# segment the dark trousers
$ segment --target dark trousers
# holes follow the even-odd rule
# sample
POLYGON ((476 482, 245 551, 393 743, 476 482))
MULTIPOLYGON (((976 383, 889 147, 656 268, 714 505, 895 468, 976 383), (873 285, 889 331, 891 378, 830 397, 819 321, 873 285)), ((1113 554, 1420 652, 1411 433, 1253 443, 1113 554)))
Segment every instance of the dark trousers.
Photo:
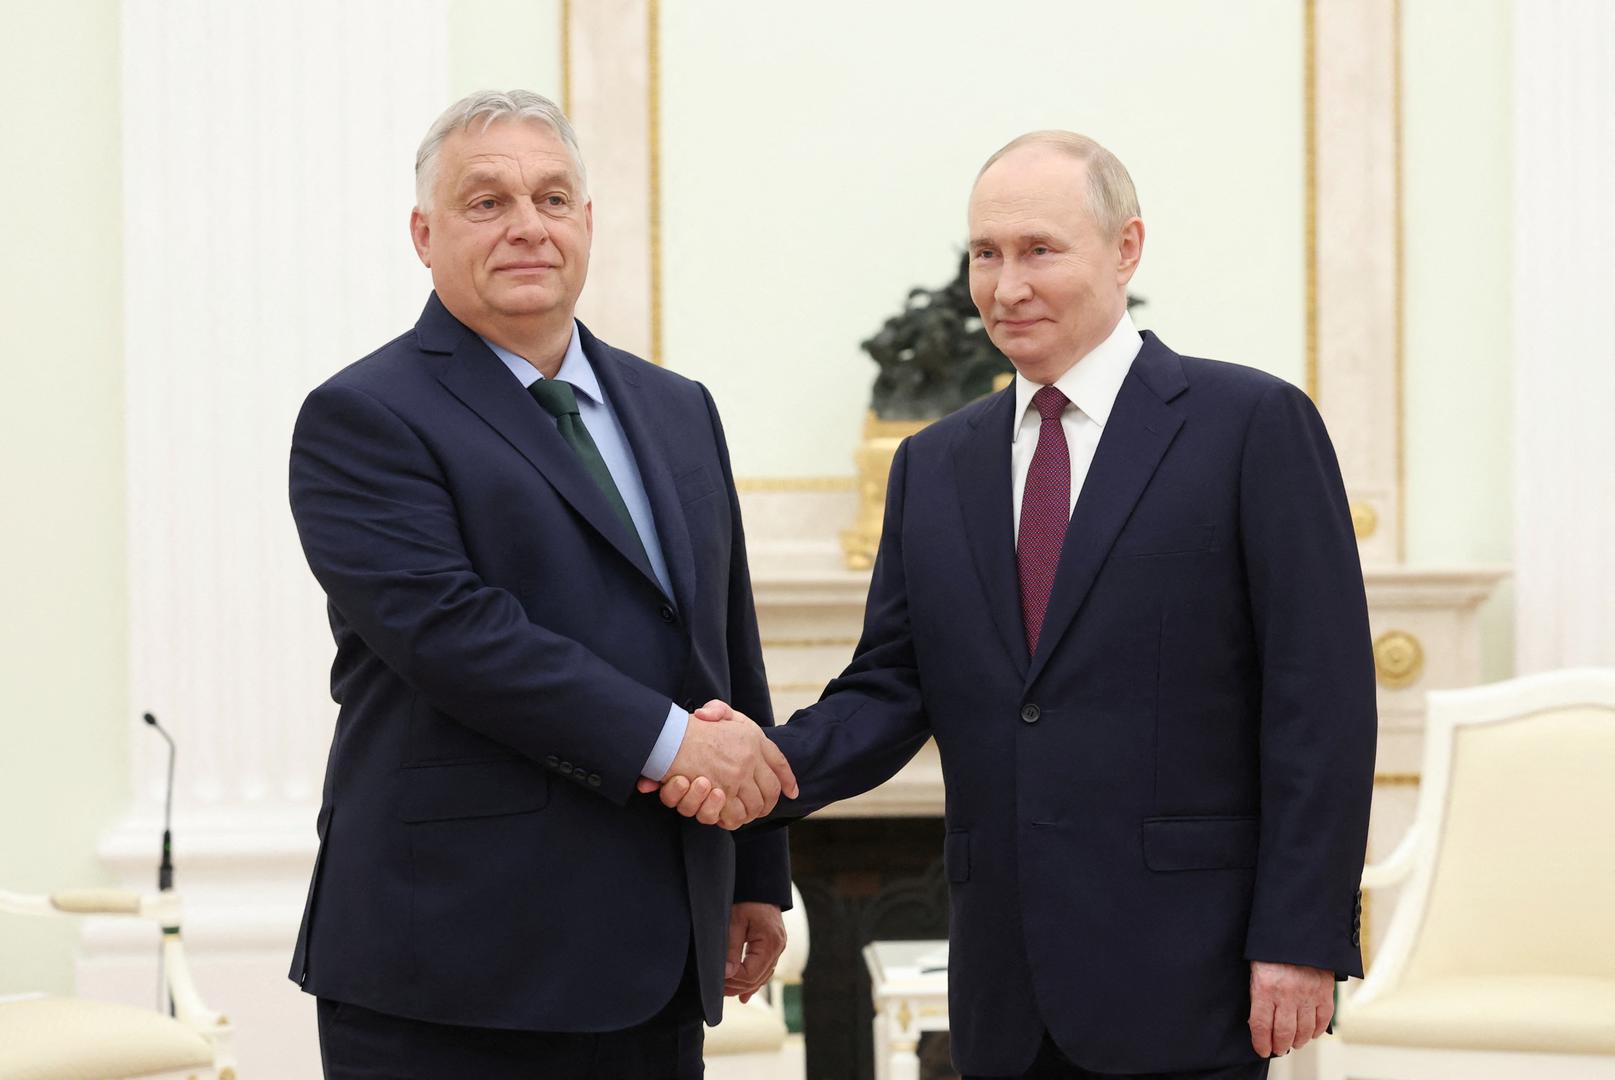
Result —
POLYGON ((436 1024, 381 1013, 320 997, 317 1007, 320 1046, 325 1080, 700 1080, 704 1073, 701 1009, 692 963, 679 989, 666 1007, 649 1021, 629 1029, 598 1034, 515 1031, 436 1024))
POLYGON ((1268 1062, 1262 1061, 1213 1069, 1147 1074, 1104 1074, 1092 1072, 1071 1064, 1049 1036, 1045 1034, 1039 1054, 1030 1069, 1016 1078, 968 1077, 964 1080, 1264 1080, 1268 1072, 1268 1062))

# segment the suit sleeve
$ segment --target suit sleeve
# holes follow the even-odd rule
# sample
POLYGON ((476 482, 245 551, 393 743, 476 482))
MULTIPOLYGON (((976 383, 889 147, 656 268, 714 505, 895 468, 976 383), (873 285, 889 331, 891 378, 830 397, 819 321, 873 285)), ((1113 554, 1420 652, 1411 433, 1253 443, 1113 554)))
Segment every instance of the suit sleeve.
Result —
POLYGON ((1307 965, 1334 971, 1340 977, 1362 975, 1356 902, 1365 853, 1376 740, 1375 681, 1363 580, 1347 500, 1336 458, 1321 417, 1303 392, 1285 383, 1266 392, 1253 411, 1242 454, 1240 500, 1241 532, 1261 681, 1260 764, 1260 842, 1246 959, 1307 965))
POLYGON ((794 714, 787 723, 770 733, 790 763, 801 790, 798 800, 781 799, 775 819, 799 818, 835 801, 865 792, 893 777, 921 748, 930 735, 910 625, 903 551, 903 516, 910 442, 906 439, 897 450, 890 475, 883 528, 866 604, 864 628, 852 662, 826 689, 819 702, 794 714))
MULTIPOLYGON (((730 675, 730 704, 765 728, 774 726, 773 709, 766 676, 750 578, 744 529, 726 441, 714 401, 703 385, 702 390, 719 455, 733 529, 730 550, 730 571, 727 602, 727 647, 730 675)), ((770 903, 785 909, 792 907, 788 840, 782 832, 746 831, 735 835, 736 873, 733 901, 770 903)))
POLYGON ((534 623, 516 597, 479 579, 460 533, 454 498, 430 450, 404 421, 379 401, 355 388, 326 385, 309 396, 295 426, 290 461, 290 502, 307 561, 334 608, 393 672, 453 719, 537 762, 551 755, 588 763, 601 775, 600 794, 625 804, 668 714, 668 698, 632 679, 582 645, 534 623))

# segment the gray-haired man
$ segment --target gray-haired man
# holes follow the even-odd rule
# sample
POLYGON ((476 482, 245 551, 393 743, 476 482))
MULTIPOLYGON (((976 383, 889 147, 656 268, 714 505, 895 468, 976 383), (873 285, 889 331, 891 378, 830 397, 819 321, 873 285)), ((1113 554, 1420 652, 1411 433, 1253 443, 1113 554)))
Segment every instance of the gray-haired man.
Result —
POLYGON ((737 503, 718 414, 703 387, 602 343, 573 318, 588 266, 593 216, 576 142, 566 118, 546 98, 520 91, 471 95, 439 117, 419 151, 412 240, 436 287, 416 327, 316 388, 302 408, 291 447, 291 505, 310 566, 328 596, 336 648, 332 688, 340 707, 320 816, 321 846, 291 976, 317 996, 326 1077, 684 1078, 701 1076, 701 1021, 718 1022, 725 992, 748 995, 765 983, 785 940, 779 910, 790 901, 784 837, 744 837, 673 814, 634 790, 639 777, 708 775, 758 813, 795 785, 787 766, 756 725, 688 724, 689 711, 712 697, 735 701, 764 726, 771 720, 737 503))

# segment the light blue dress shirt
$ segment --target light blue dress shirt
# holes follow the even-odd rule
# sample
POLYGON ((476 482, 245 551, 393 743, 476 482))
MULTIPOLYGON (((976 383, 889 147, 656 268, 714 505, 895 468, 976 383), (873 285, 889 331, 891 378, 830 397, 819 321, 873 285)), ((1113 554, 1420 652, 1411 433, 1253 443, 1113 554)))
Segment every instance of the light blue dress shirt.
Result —
MULTIPOLYGON (((623 429, 604 396, 595 373, 583 350, 575 320, 572 335, 556 378, 574 386, 581 419, 597 447, 621 495, 639 535, 655 575, 666 596, 673 596, 670 579, 644 483, 623 429)), ((689 718, 687 711, 670 702, 669 712, 660 735, 640 772, 647 777, 660 780, 670 767, 681 744, 689 718)), ((489 348, 499 357, 525 388, 544 377, 534 367, 520 356, 484 338, 489 348)))

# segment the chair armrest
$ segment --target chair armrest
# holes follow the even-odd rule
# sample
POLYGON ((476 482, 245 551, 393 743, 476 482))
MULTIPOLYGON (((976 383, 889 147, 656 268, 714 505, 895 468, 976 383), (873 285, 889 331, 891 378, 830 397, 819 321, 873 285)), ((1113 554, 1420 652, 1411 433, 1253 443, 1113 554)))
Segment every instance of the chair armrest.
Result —
POLYGON ((1411 827, 1398 845, 1385 860, 1365 867, 1361 879, 1362 888, 1371 890, 1398 884, 1407 877, 1415 865, 1417 852, 1422 843, 1422 829, 1416 824, 1411 827))
POLYGON ((129 890, 105 888, 63 889, 49 894, 23 894, 0 890, 0 911, 27 916, 75 916, 96 915, 141 917, 168 927, 178 926, 180 921, 180 902, 176 893, 170 892, 144 894, 129 890))

